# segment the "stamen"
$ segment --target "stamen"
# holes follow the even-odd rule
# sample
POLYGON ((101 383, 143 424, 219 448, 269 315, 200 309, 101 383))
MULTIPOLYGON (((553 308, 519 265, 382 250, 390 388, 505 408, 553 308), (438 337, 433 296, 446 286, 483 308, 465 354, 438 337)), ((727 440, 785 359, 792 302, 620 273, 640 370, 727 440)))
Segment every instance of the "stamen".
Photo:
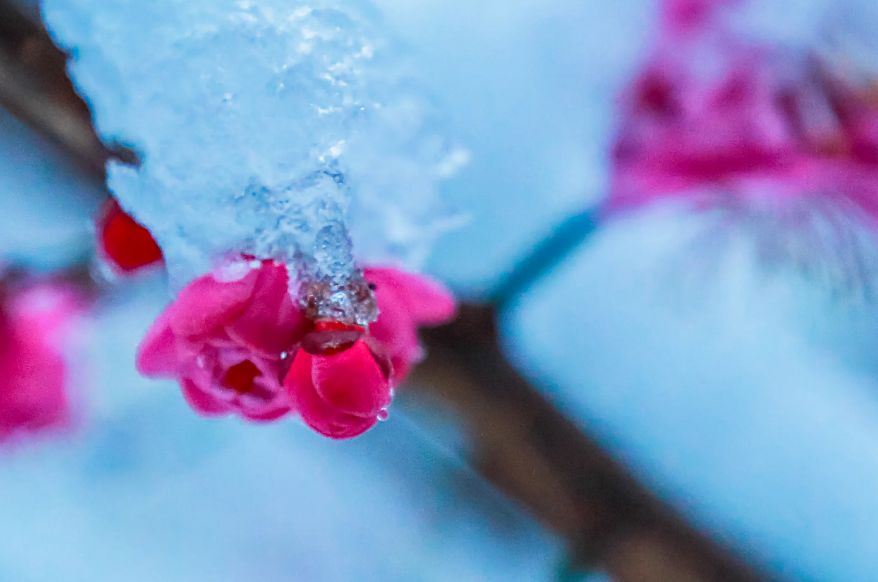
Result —
POLYGON ((245 360, 229 368, 225 376, 222 381, 222 385, 240 394, 245 394, 251 392, 254 387, 254 379, 263 374, 254 363, 249 360, 245 360))

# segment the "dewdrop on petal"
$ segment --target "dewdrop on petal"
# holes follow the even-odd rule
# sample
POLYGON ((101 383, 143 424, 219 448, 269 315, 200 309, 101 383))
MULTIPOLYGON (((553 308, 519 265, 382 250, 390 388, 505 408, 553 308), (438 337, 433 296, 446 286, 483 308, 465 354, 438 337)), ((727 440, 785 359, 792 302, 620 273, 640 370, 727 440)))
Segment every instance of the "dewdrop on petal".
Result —
POLYGON ((47 0, 41 5, 48 28, 59 45, 71 50, 70 76, 92 106, 96 129, 104 141, 131 144, 143 161, 137 168, 112 161, 108 163, 108 186, 126 212, 149 230, 163 251, 173 291, 244 256, 286 264, 293 296, 312 317, 329 317, 348 324, 366 325, 377 317, 373 295, 358 264, 392 262, 416 269, 431 241, 449 221, 436 193, 436 182, 449 176, 437 170, 461 154, 435 135, 429 103, 411 89, 410 76, 373 22, 371 6, 360 1, 322 0, 307 3, 287 0, 157 0, 119 3, 84 0, 47 0))

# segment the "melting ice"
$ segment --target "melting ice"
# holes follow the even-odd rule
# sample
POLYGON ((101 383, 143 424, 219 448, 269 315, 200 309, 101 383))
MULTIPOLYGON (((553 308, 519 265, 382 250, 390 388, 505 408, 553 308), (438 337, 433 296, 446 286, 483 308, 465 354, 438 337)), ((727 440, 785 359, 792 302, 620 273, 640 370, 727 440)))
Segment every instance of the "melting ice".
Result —
POLYGON ((296 276, 291 291, 316 314, 365 323, 375 317, 374 300, 357 264, 393 261, 414 267, 448 219, 436 196, 436 181, 448 176, 448 162, 462 157, 433 131, 429 102, 419 94, 392 46, 379 31, 369 7, 361 2, 322 0, 305 4, 287 0, 158 0, 96 3, 90 0, 44 0, 45 21, 58 42, 72 51, 71 76, 92 107, 96 128, 105 141, 127 143, 142 155, 140 168, 110 162, 107 183, 124 208, 150 229, 165 253, 173 287, 178 288, 190 280, 244 254, 286 262, 296 276))

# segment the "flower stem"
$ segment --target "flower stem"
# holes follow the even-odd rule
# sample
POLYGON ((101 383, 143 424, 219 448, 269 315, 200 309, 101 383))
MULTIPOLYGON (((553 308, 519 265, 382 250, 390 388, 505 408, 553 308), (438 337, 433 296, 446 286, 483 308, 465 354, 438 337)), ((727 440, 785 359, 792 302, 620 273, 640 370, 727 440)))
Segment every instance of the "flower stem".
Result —
POLYGON ((603 213, 602 208, 598 206, 569 217, 553 228, 552 232, 536 245, 530 253, 516 263, 489 295, 489 302, 495 305, 498 312, 505 311, 509 303, 518 296, 525 292, 545 275, 551 271, 595 232, 600 224, 603 213))

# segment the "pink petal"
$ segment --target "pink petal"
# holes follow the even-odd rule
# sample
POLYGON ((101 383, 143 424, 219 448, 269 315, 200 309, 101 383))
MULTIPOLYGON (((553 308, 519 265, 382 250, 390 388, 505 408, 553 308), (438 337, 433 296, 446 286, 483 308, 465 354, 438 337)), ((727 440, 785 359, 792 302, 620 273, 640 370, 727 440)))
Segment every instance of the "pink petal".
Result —
MULTIPOLYGON (((380 343, 384 350, 394 361, 413 359, 420 353, 416 332, 416 327, 404 303, 397 299, 397 294, 394 288, 387 286, 376 289, 379 312, 377 321, 369 325, 369 334, 380 343)), ((399 375, 395 374, 396 380, 400 379, 399 375)))
POLYGON ((395 357, 391 360, 393 368, 393 382, 395 386, 403 382, 411 368, 411 364, 417 361, 417 359, 406 358, 402 357, 395 357))
POLYGON ((304 336, 308 323, 303 313, 295 307, 289 295, 287 270, 285 265, 266 262, 259 270, 258 277, 254 286, 252 298, 244 311, 232 320, 225 329, 229 336, 264 357, 275 358, 283 351, 288 350, 304 336))
POLYGON ((136 357, 136 367, 139 373, 146 377, 161 378, 175 378, 179 372, 180 365, 177 342, 170 327, 167 312, 160 315, 149 329, 138 347, 136 357))
MULTIPOLYGON (((4 375, 4 383, 0 392, 0 437, 9 436, 19 431, 34 431, 65 424, 69 416, 69 407, 65 388, 67 373, 63 355, 48 343, 48 337, 39 338, 32 335, 31 330, 25 338, 15 332, 4 338, 3 355, 0 361, 4 375)), ((20 327, 28 323, 25 318, 14 327, 20 327)))
POLYGON ((284 381, 284 385, 293 401, 296 408, 305 424, 320 434, 329 438, 338 439, 346 439, 355 437, 365 432, 377 423, 377 415, 367 418, 344 413, 331 406, 317 394, 312 381, 312 363, 314 358, 301 349, 296 355, 292 366, 284 381))
POLYGON ((687 34, 702 28, 710 22, 710 17, 714 15, 721 5, 732 3, 736 0, 665 0, 662 4, 664 20, 671 32, 677 34, 687 34))
POLYGON ((229 410, 248 420, 256 422, 269 422, 282 417, 291 410, 291 403, 279 380, 278 360, 265 359, 240 348, 217 350, 213 365, 204 366, 212 372, 199 382, 197 376, 193 376, 197 384, 208 387, 202 390, 217 400, 228 404, 229 410), (248 360, 261 372, 254 379, 254 388, 251 392, 240 393, 222 383, 230 368, 248 360))
POLYGON ((242 416, 248 420, 260 423, 276 421, 291 412, 292 404, 285 394, 279 394, 278 397, 265 404, 264 406, 256 408, 243 408, 239 411, 242 416))
POLYGON ((300 353, 295 356, 306 355, 311 358, 313 384, 317 392, 327 404, 342 412, 363 417, 372 417, 390 403, 390 385, 365 343, 361 339, 350 348, 333 356, 315 356, 300 353))
POLYGON ((53 338, 69 324, 76 314, 82 311, 82 305, 73 288, 61 284, 41 283, 28 288, 16 294, 13 298, 10 308, 12 316, 28 320, 28 324, 24 328, 20 328, 19 333, 27 333, 32 332, 42 337, 53 338))
POLYGON ((392 268, 369 268, 364 271, 366 279, 377 286, 376 295, 381 310, 381 302, 382 288, 392 290, 395 295, 395 299, 404 305, 413 321, 420 325, 435 325, 447 322, 454 317, 456 310, 456 303, 450 292, 443 285, 424 276, 408 273, 392 268))
POLYGON ((253 292, 258 272, 253 270, 240 280, 227 282, 219 282, 211 275, 205 275, 193 281, 182 290, 175 302, 171 304, 167 310, 170 326, 176 336, 183 338, 196 338, 209 336, 214 330, 227 324, 248 306, 253 292))
POLYGON ((222 416, 231 412, 232 408, 229 403, 217 398, 209 393, 203 390, 194 382, 190 379, 186 378, 181 378, 180 384, 184 398, 192 409, 201 416, 210 417, 222 416))

